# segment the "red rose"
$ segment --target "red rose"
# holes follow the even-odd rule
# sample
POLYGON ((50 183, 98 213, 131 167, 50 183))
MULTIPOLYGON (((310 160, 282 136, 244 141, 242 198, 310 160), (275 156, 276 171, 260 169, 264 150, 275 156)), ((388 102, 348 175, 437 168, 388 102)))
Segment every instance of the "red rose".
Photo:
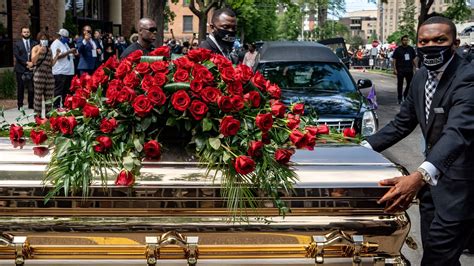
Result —
POLYGON ((83 73, 80 77, 80 79, 82 87, 86 88, 87 89, 91 89, 89 88, 92 84, 92 79, 91 75, 87 74, 88 73, 83 73))
POLYGON ((171 102, 174 108, 175 109, 179 111, 184 111, 189 107, 191 100, 189 96, 186 91, 182 90, 178 90, 172 95, 171 102))
POLYGON ((188 51, 187 57, 191 60, 195 62, 200 62, 211 59, 212 53, 210 50, 202 48, 198 48, 196 49, 195 49, 188 51))
POLYGON ((74 96, 81 97, 85 99, 89 98, 90 96, 90 92, 91 94, 90 90, 82 88, 76 90, 74 96))
POLYGON ((83 108, 86 104, 87 103, 85 98, 79 96, 73 95, 71 101, 71 108, 74 109, 79 108, 83 108))
POLYGON ((118 102, 119 89, 109 87, 106 91, 106 103, 113 106, 118 102))
POLYGON ((151 140, 144 144, 143 149, 147 158, 156 160, 160 158, 161 154, 160 144, 155 140, 151 140))
POLYGON ((49 119, 50 127, 52 130, 57 131, 59 130, 59 117, 50 117, 49 119))
POLYGON ((99 153, 103 153, 110 149, 112 146, 112 141, 110 137, 106 136, 98 136, 95 140, 99 143, 94 146, 94 151, 99 153))
POLYGON ((236 81, 227 84, 227 91, 232 95, 236 95, 243 96, 243 90, 242 83, 236 81))
POLYGON ((19 141, 23 136, 23 128, 20 126, 15 124, 11 124, 9 134, 11 142, 12 141, 19 141))
POLYGON ((175 83, 176 82, 189 82, 189 72, 187 70, 183 69, 178 69, 175 73, 173 77, 175 83))
POLYGON ((261 102, 261 98, 260 93, 259 93, 256 91, 251 91, 244 95, 244 98, 247 103, 248 101, 249 106, 256 108, 257 108, 260 106, 261 102))
POLYGON ((132 64, 128 61, 124 60, 123 59, 117 68, 115 73, 115 77, 116 79, 120 79, 124 78, 127 73, 129 73, 132 69, 132 64))
POLYGON ((328 126, 325 124, 321 125, 318 125, 317 128, 317 133, 320 134, 329 134, 330 131, 328 126))
POLYGON ((287 127, 292 130, 298 127, 300 123, 300 119, 299 115, 288 114, 287 117, 287 127))
POLYGON ((295 114, 299 114, 300 115, 304 113, 304 104, 302 103, 296 103, 298 104, 294 104, 292 108, 292 112, 295 114))
POLYGON ((232 66, 232 62, 228 59, 220 54, 214 53, 216 54, 212 54, 211 59, 211 60, 218 68, 219 69, 227 67, 231 67, 232 66))
POLYGON ((106 133, 106 134, 109 133, 113 132, 117 126, 118 125, 116 119, 114 118, 109 119, 103 118, 101 121, 100 128, 101 132, 106 133))
POLYGON ((212 84, 214 81, 214 77, 212 73, 205 67, 201 65, 197 64, 194 65, 192 73, 194 80, 198 80, 200 82, 207 84, 212 84))
POLYGON ((116 91, 120 90, 123 85, 121 80, 117 79, 112 79, 114 80, 111 80, 108 84, 107 90, 111 89, 118 90, 116 91))
POLYGON ((103 69, 104 68, 98 68, 94 73, 92 77, 92 84, 93 88, 97 88, 98 86, 102 84, 103 85, 107 83, 109 78, 108 76, 103 69))
POLYGON ((132 105, 134 109, 135 114, 140 117, 144 117, 150 113, 150 112, 153 108, 153 106, 150 100, 144 95, 138 95, 134 100, 132 105))
POLYGON ((158 87, 156 87, 148 90, 147 94, 148 98, 153 104, 158 106, 162 106, 165 104, 166 100, 166 96, 162 89, 158 87))
POLYGON ((83 109, 83 113, 84 117, 95 117, 99 116, 99 108, 97 106, 87 103, 86 104, 83 109))
POLYGON ((161 87, 168 81, 167 77, 165 73, 156 73, 154 76, 154 84, 157 86, 161 87))
POLYGON ((191 70, 193 67, 194 65, 195 64, 186 57, 184 56, 173 61, 173 62, 177 67, 179 69, 191 70))
POLYGON ((26 140, 25 139, 21 139, 19 140, 15 140, 11 141, 11 143, 13 146, 13 148, 18 148, 18 146, 21 150, 26 143, 26 140))
POLYGON ((238 80, 245 84, 246 83, 252 78, 253 74, 253 72, 251 68, 246 65, 242 64, 239 64, 236 69, 236 75, 238 80))
POLYGON ((131 72, 127 74, 123 80, 123 84, 128 87, 133 88, 137 87, 140 83, 140 80, 134 72, 131 72))
POLYGON ((268 84, 270 85, 266 87, 268 93, 272 98, 276 99, 280 99, 281 97, 281 90, 278 85, 274 84, 268 84))
POLYGON ((118 60, 116 55, 114 55, 110 57, 109 58, 103 65, 103 67, 107 68, 111 70, 115 70, 118 66, 119 64, 119 60, 118 60))
POLYGON ((245 106, 243 97, 236 95, 234 95, 231 99, 232 104, 233 108, 233 110, 237 112, 243 109, 245 106))
POLYGON ((234 81, 235 71, 233 67, 232 66, 228 66, 230 67, 227 67, 220 69, 220 72, 222 80, 226 82, 226 83, 230 83, 234 81))
POLYGON ((261 139, 263 143, 268 145, 269 144, 271 143, 271 139, 268 132, 262 132, 262 134, 261 139))
POLYGON ((133 63, 138 63, 143 55, 143 51, 141 50, 136 50, 128 55, 125 59, 127 61, 129 61, 133 63))
POLYGON ((216 88, 212 87, 207 87, 203 89, 202 89, 200 94, 204 102, 209 103, 217 103, 217 102, 219 98, 222 94, 220 90, 216 88))
POLYGON ((141 88, 146 92, 152 88, 155 87, 159 87, 155 85, 154 79, 151 75, 147 74, 144 76, 143 77, 141 83, 141 88))
POLYGON ((37 146, 39 147, 33 147, 34 156, 35 155, 40 157, 44 157, 49 154, 49 148, 47 147, 37 146))
POLYGON ((204 86, 204 83, 196 79, 195 79, 191 81, 190 86, 191 91, 192 91, 196 93, 200 93, 204 86))
POLYGON ((286 108, 286 107, 283 103, 279 101, 275 101, 271 106, 271 110, 272 114, 276 117, 280 117, 281 118, 285 116, 286 108))
POLYGON ((230 136, 236 135, 238 132, 240 128, 240 121, 236 119, 235 119, 231 116, 226 116, 221 120, 220 125, 220 133, 227 137, 230 136))
POLYGON ((191 114, 194 118, 196 120, 200 120, 207 114, 208 110, 208 108, 206 104, 201 101, 197 100, 193 100, 190 105, 189 110, 191 114))
POLYGON ((71 81, 70 90, 71 92, 75 92, 78 89, 82 87, 82 86, 79 76, 74 76, 71 81))
POLYGON ((354 128, 345 128, 343 131, 343 133, 344 137, 355 138, 357 134, 354 128))
POLYGON ((248 155, 255 158, 260 157, 262 157, 262 151, 264 144, 262 141, 250 141, 249 146, 247 152, 248 155))
POLYGON ((150 73, 151 72, 150 65, 148 62, 141 62, 136 65, 134 70, 140 74, 142 76, 150 73))
POLYGON ((251 80, 255 87, 256 87, 262 91, 263 92, 267 91, 266 90, 266 85, 267 81, 261 73, 257 71, 254 76, 253 76, 251 80))
POLYGON ((135 91, 129 87, 125 86, 117 93, 117 95, 116 99, 119 103, 132 102, 136 95, 135 91))
POLYGON ((254 171, 255 169, 256 164, 255 163, 250 157, 241 155, 242 156, 238 156, 233 163, 233 165, 237 173, 244 175, 246 175, 254 171))
POLYGON ((305 129, 308 133, 314 136, 316 136, 318 133, 318 127, 314 126, 307 126, 305 129))
POLYGON ((274 156, 276 161, 281 164, 287 164, 290 160, 290 159, 294 152, 293 150, 285 149, 277 149, 274 156))
POLYGON ((162 73, 167 74, 169 71, 169 63, 166 61, 156 61, 152 63, 151 63, 150 67, 154 73, 162 73))
POLYGON ((45 124, 48 120, 49 119, 38 117, 40 116, 35 116, 35 122, 37 125, 41 125, 45 124))
POLYGON ((307 132, 304 136, 304 141, 306 144, 306 148, 309 150, 314 150, 314 146, 316 145, 316 136, 312 134, 309 132, 307 132))
POLYGON ((167 46, 162 46, 155 49, 147 55, 150 56, 157 56, 170 57, 170 48, 167 46))
POLYGON ((305 140, 304 138, 304 134, 298 130, 293 130, 290 134, 289 139, 290 137, 291 142, 298 148, 302 148, 306 146, 305 140))
POLYGON ((218 105, 220 109, 221 110, 225 113, 228 113, 232 111, 233 110, 233 106, 232 102, 231 97, 227 96, 221 96, 218 100, 218 105))
POLYGON ((135 181, 134 175, 130 172, 126 170, 122 170, 118 175, 115 181, 115 185, 120 186, 132 186, 135 181))
POLYGON ((272 114, 268 113, 264 114, 258 114, 256 117, 256 124, 259 129, 264 132, 267 132, 272 128, 273 124, 273 119, 272 114))
POLYGON ((32 130, 30 134, 30 137, 33 142, 35 145, 39 145, 45 141, 47 140, 47 136, 43 130, 39 130, 39 131, 32 130))
POLYGON ((63 134, 73 134, 73 131, 77 124, 77 122, 74 116, 71 116, 67 117, 59 117, 57 122, 59 127, 59 129, 62 133, 63 134))

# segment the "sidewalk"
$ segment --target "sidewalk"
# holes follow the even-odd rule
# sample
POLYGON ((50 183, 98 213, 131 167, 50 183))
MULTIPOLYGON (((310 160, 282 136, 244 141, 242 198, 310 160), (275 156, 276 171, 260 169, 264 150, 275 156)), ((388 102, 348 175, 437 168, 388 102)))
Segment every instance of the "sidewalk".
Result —
MULTIPOLYGON (((28 117, 28 120, 27 118, 23 118, 23 119, 19 121, 15 120, 23 115, 22 114, 17 108, 14 108, 10 109, 4 110, 4 113, 5 119, 8 124, 17 123, 23 124, 25 123, 34 122, 33 111, 32 109, 26 109, 25 112, 28 117)), ((1 121, 3 119, 1 118, 0 118, 1 121)))

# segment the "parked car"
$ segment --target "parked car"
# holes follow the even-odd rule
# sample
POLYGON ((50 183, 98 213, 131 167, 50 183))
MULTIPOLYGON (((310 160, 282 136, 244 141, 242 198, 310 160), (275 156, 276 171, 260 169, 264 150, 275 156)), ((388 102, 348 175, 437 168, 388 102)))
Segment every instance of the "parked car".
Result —
POLYGON ((378 118, 374 109, 368 102, 366 97, 361 93, 361 89, 372 87, 372 82, 368 80, 359 80, 356 84, 350 73, 342 61, 327 47, 321 44, 313 42, 277 41, 279 42, 267 42, 262 46, 256 66, 256 70, 261 72, 267 79, 279 85, 282 90, 282 97, 286 103, 302 101, 316 110, 319 116, 319 121, 339 130, 349 127, 355 128, 357 132, 365 136, 375 133, 378 129, 378 118))
POLYGON ((79 265, 220 265, 340 265, 408 265, 400 251, 411 226, 406 212, 384 213, 384 206, 376 202, 390 188, 378 186, 378 180, 401 175, 402 168, 390 162, 380 154, 358 145, 320 145, 313 151, 298 149, 292 158, 293 167, 299 179, 288 193, 283 191, 282 198, 292 210, 284 218, 268 198, 255 196, 259 203, 256 210, 240 213, 246 220, 242 222, 229 222, 231 215, 226 207, 226 197, 221 194, 219 176, 214 180, 205 177, 205 169, 199 168, 197 163, 164 158, 159 162, 147 162, 141 170, 141 175, 133 187, 115 186, 111 179, 106 188, 92 182, 88 199, 81 197, 81 192, 69 196, 59 195, 45 203, 44 197, 52 188, 51 184, 43 184, 44 171, 50 158, 33 156, 33 146, 27 144, 21 149, 14 149, 8 138, 0 138, 0 265, 42 265, 46 266, 79 265))

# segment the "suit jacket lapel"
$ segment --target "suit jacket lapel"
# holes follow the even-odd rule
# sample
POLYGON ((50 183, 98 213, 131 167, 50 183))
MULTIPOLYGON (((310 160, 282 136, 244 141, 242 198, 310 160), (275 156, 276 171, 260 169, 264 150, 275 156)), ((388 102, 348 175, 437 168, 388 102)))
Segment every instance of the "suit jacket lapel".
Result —
POLYGON ((456 54, 450 63, 445 70, 436 88, 435 94, 433 96, 433 100, 430 107, 430 111, 428 119, 427 128, 428 129, 430 128, 434 119, 435 114, 434 112, 434 108, 438 107, 445 94, 447 91, 447 89, 450 85, 455 76, 456 70, 458 66, 459 61, 456 54))
POLYGON ((425 132, 427 123, 426 124, 425 105, 425 86, 427 78, 428 77, 426 69, 422 72, 422 75, 421 82, 418 83, 419 88, 418 90, 418 94, 420 101, 419 100, 420 113, 419 111, 420 116, 419 123, 421 128, 423 132, 425 132))

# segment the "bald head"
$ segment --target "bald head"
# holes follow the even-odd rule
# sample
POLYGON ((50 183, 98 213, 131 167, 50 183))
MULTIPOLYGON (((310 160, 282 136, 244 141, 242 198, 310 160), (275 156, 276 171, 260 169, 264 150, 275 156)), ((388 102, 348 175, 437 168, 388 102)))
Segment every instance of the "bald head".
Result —
POLYGON ((156 39, 157 28, 156 25, 155 21, 149 18, 143 18, 138 21, 137 26, 138 33, 139 37, 139 44, 145 47, 149 47, 156 39))

